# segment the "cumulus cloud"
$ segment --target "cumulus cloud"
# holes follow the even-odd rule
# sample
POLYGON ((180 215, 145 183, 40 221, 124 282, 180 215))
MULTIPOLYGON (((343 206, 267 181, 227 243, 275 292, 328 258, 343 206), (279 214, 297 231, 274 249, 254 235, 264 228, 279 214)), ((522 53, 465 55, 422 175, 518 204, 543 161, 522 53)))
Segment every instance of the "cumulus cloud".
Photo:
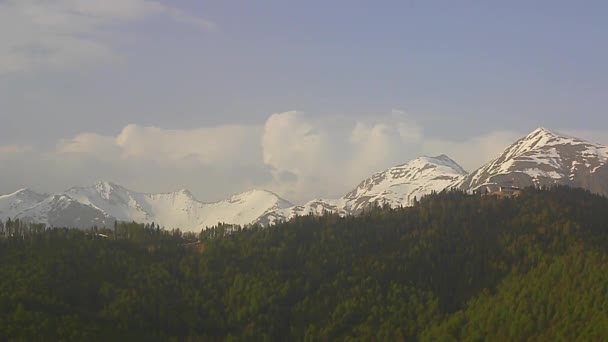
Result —
POLYGON ((366 118, 330 117, 314 118, 300 112, 292 111, 272 115, 261 125, 229 125, 176 130, 136 125, 128 125, 115 135, 84 133, 60 141, 51 148, 31 148, 14 145, 0 146, 0 173, 0 192, 7 192, 19 187, 29 186, 40 191, 58 191, 74 185, 87 185, 99 180, 110 180, 139 191, 157 192, 188 188, 202 200, 219 200, 231 194, 255 188, 268 189, 296 203, 302 203, 314 198, 342 196, 371 174, 389 167, 406 162, 420 155, 433 155, 446 154, 471 171, 497 156, 504 148, 527 132, 496 131, 458 141, 439 139, 427 135, 412 115, 398 111, 366 118))
POLYGON ((181 22, 208 30, 214 27, 213 23, 186 13, 174 7, 163 4, 159 1, 137 0, 7 0, 0 3, 0 74, 12 72, 21 72, 48 68, 59 69, 81 65, 116 61, 121 58, 113 48, 112 42, 107 36, 107 27, 155 16, 164 15, 181 22))
POLYGON ((105 136, 93 133, 82 133, 71 139, 62 140, 57 146, 57 152, 63 154, 67 154, 71 153, 80 154, 95 153, 98 157, 106 159, 113 159, 119 156, 120 151, 113 137, 105 136))
POLYGON ((264 163, 274 168, 279 171, 289 171, 295 175, 308 173, 317 168, 319 164, 327 160, 322 160, 327 154, 324 149, 329 147, 318 127, 315 127, 308 122, 306 122, 300 113, 293 111, 280 114, 273 114, 266 122, 262 138, 263 158, 264 163))
POLYGON ((116 137, 116 144, 122 149, 122 158, 133 158, 143 160, 153 160, 159 162, 173 162, 181 160, 192 159, 204 164, 238 164, 258 162, 260 158, 258 144, 259 128, 255 126, 221 126, 209 128, 203 128, 188 130, 165 130, 155 127, 143 127, 136 125, 129 125, 116 137))
POLYGON ((335 148, 328 139, 328 134, 324 131, 325 127, 306 120, 305 116, 295 111, 271 115, 265 123, 261 143, 264 164, 271 168, 274 179, 268 186, 272 190, 295 199, 301 199, 298 195, 306 185, 316 188, 325 187, 330 179, 324 174, 324 170, 330 165, 332 152, 335 148))
POLYGON ((106 136, 94 133, 83 133, 69 139, 63 139, 50 148, 26 148, 14 145, 0 146, 0 172, 3 176, 0 180, 0 193, 8 192, 21 187, 31 187, 38 191, 53 192, 77 185, 89 185, 100 180, 110 180, 142 192, 161 192, 172 191, 182 188, 189 188, 203 200, 219 200, 232 193, 258 187, 272 179, 270 172, 263 164, 260 144, 261 126, 223 126, 184 130, 172 130, 134 125, 128 125, 115 136, 106 136))
POLYGON ((126 126, 117 136, 105 136, 93 133, 82 133, 71 139, 62 140, 57 147, 57 152, 63 154, 76 154, 94 156, 100 158, 105 157, 113 159, 154 162, 160 164, 178 164, 184 162, 193 162, 208 165, 239 165, 259 163, 261 156, 261 151, 259 147, 259 139, 261 127, 252 125, 248 126, 231 125, 184 130, 169 130, 151 126, 147 127, 132 124, 126 126))
POLYGON ((386 116, 375 117, 375 120, 366 122, 357 122, 350 135, 350 147, 354 152, 348 170, 358 170, 351 173, 351 177, 356 177, 360 178, 362 171, 369 173, 395 165, 416 157, 419 151, 419 147, 423 137, 422 132, 422 128, 408 115, 405 112, 393 110, 391 114, 386 116))
POLYGON ((390 114, 376 116, 372 118, 355 120, 344 118, 322 118, 312 119, 301 113, 293 111, 272 115, 266 122, 262 139, 262 147, 264 158, 264 163, 272 168, 274 177, 273 182, 267 185, 272 190, 300 202, 315 197, 339 196, 351 189, 363 178, 375 172, 415 157, 418 152, 422 134, 421 127, 404 112, 394 111, 390 114))
POLYGON ((129 125, 112 137, 93 133, 84 133, 59 141, 53 149, 39 149, 28 154, 20 154, 17 146, 4 147, 6 157, 10 154, 10 168, 4 170, 0 188, 10 191, 15 184, 37 186, 44 191, 54 191, 74 185, 85 185, 100 179, 108 179, 144 191, 165 191, 185 187, 190 188, 204 200, 218 199, 231 193, 254 188, 267 188, 295 201, 305 201, 311 197, 339 195, 370 172, 391 164, 382 151, 373 151, 374 148, 389 148, 389 139, 401 139, 394 129, 383 123, 319 119, 313 120, 302 113, 289 112, 271 115, 263 125, 203 127, 194 129, 176 130, 129 125), (44 176, 26 175, 17 169, 44 170, 44 176), (349 142, 349 137, 358 135, 357 139, 349 142))

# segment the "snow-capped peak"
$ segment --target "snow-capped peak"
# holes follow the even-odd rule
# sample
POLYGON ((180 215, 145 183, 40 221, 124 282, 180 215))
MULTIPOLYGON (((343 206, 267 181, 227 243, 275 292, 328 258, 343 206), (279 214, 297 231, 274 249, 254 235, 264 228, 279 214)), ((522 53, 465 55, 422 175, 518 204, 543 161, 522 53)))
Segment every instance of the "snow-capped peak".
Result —
MULTIPOLYGON (((474 172, 463 181, 460 187, 464 189, 476 189, 482 186, 494 187, 505 181, 514 182, 520 186, 563 184, 578 186, 589 183, 589 178, 598 170, 605 165, 608 158, 608 147, 586 141, 549 130, 541 127, 520 139, 510 146, 498 157, 474 172)), ((603 193, 603 186, 599 186, 598 192, 603 193)))
POLYGON ((418 198, 433 191, 440 191, 462 179, 466 172, 462 167, 446 155, 440 155, 435 157, 421 156, 405 164, 393 167, 377 173, 360 183, 358 187, 344 196, 346 207, 349 211, 356 212, 374 202, 386 203, 394 207, 402 205, 407 206, 412 204, 414 198, 418 198))
POLYGON ((547 145, 560 139, 561 137, 560 135, 542 127, 535 130, 523 138, 519 140, 515 143, 508 149, 504 155, 504 159, 510 159, 517 156, 524 154, 532 150, 540 148, 547 145))
POLYGON ((32 207, 44 200, 46 196, 30 190, 31 189, 24 188, 9 194, 0 195, 0 220, 5 220, 9 218, 15 218, 19 213, 32 207))
POLYGON ((108 181, 100 181, 96 183, 96 184, 89 188, 89 189, 93 189, 101 196, 105 199, 110 199, 110 198, 114 192, 119 191, 125 191, 126 189, 112 182, 108 181))
POLYGON ((440 155, 435 157, 421 156, 404 164, 393 167, 377 173, 361 182, 356 188, 341 198, 337 199, 319 199, 311 201, 301 206, 295 206, 270 212, 262 217, 257 221, 265 225, 287 220, 297 215, 301 216, 310 214, 321 215, 326 212, 337 213, 341 215, 356 214, 366 207, 374 203, 388 204, 393 207, 404 206, 410 206, 415 200, 434 191, 441 191, 453 185, 459 181, 466 175, 466 171, 452 159, 445 155, 440 155))
POLYGON ((557 133, 545 127, 543 127, 541 126, 532 131, 529 135, 544 134, 555 135, 559 135, 559 133, 557 133))
POLYGON ((169 228, 179 228, 184 231, 192 231, 197 232, 207 227, 222 223, 245 225, 253 222, 268 211, 291 207, 292 204, 271 192, 263 190, 254 190, 234 195, 230 199, 213 203, 203 203, 194 198, 191 192, 185 189, 174 192, 151 194, 139 193, 108 181, 101 181, 87 187, 74 187, 51 196, 41 196, 29 201, 20 200, 18 195, 27 192, 25 190, 0 197, 0 220, 9 217, 18 217, 27 221, 45 223, 51 226, 65 225, 86 228, 96 225, 101 226, 111 224, 116 220, 121 221, 148 223, 154 222, 169 228))
POLYGON ((608 148, 544 128, 539 127, 510 146, 499 156, 469 175, 454 161, 445 155, 419 157, 401 165, 395 166, 374 174, 360 183, 356 188, 340 198, 314 200, 297 207, 268 190, 253 190, 233 195, 225 200, 212 203, 199 202, 186 188, 175 192, 151 194, 135 192, 109 181, 102 181, 88 187, 75 187, 52 196, 40 195, 26 188, 0 197, 0 219, 15 218, 57 226, 87 227, 111 224, 117 221, 155 222, 165 227, 197 232, 207 227, 222 223, 245 225, 253 223, 271 224, 300 215, 312 214, 316 215, 331 212, 343 215, 356 214, 372 203, 387 204, 394 207, 411 205, 414 200, 432 192, 454 187, 469 191, 484 187, 491 190, 506 182, 519 187, 560 184, 582 187, 597 193, 608 195, 608 148))
POLYGON ((205 204, 204 211, 205 213, 204 218, 200 223, 201 226, 211 226, 221 222, 243 225, 254 223, 258 223, 260 218, 270 213, 295 206, 272 192, 265 190, 252 190, 246 192, 234 195, 227 200, 214 203, 205 204))
POLYGON ((111 188, 120 187, 120 186, 110 181, 99 181, 94 184, 94 186, 97 188, 106 188, 110 189, 111 188))
POLYGON ((445 154, 441 154, 441 155, 433 157, 429 156, 421 156, 407 163, 391 168, 392 169, 401 169, 404 167, 410 169, 419 169, 422 173, 422 171, 427 170, 436 169, 442 172, 446 172, 451 173, 455 172, 462 175, 467 174, 467 173, 462 167, 449 157, 445 154))

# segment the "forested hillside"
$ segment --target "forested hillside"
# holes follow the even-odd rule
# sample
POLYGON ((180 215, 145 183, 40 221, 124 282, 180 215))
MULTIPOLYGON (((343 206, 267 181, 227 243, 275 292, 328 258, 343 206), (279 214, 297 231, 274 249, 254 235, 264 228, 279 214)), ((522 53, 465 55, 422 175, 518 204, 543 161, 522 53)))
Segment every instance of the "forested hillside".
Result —
POLYGON ((246 229, 220 226, 196 236, 135 224, 121 224, 111 229, 84 231, 64 229, 47 230, 12 221, 0 240, 0 336, 16 341, 71 340, 79 341, 112 340, 260 340, 293 341, 365 340, 600 340, 608 338, 608 199, 579 189, 560 187, 549 190, 526 189, 517 197, 476 196, 454 191, 424 197, 412 207, 399 209, 373 208, 356 217, 341 218, 335 215, 299 217, 269 228, 254 227, 246 229))

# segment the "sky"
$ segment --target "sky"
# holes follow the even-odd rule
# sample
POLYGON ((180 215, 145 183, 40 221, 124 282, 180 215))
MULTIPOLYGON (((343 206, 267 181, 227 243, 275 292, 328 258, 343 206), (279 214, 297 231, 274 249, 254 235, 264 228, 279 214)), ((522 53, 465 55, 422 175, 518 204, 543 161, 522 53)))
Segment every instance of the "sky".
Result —
POLYGON ((608 43, 608 1, 317 1, 289 2, 274 0, 246 1, 220 0, 0 0, 0 194, 26 187, 48 193, 109 180, 140 192, 167 192, 186 188, 202 201, 214 201, 254 188, 270 190, 293 202, 302 203, 314 198, 342 196, 371 174, 420 156, 446 154, 471 172, 498 155, 509 144, 540 126, 601 143, 608 144, 608 43))

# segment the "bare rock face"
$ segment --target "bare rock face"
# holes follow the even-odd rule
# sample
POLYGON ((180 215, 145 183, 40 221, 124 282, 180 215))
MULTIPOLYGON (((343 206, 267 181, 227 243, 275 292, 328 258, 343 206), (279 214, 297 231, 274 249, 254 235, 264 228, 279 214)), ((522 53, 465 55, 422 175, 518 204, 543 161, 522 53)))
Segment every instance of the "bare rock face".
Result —
POLYGON ((486 189, 493 191, 502 184, 509 183, 519 187, 538 186, 567 185, 575 187, 582 187, 599 194, 607 195, 606 163, 608 159, 608 147, 588 142, 556 133, 543 128, 539 128, 510 146, 497 158, 468 175, 458 186, 461 190, 481 190, 486 189))

